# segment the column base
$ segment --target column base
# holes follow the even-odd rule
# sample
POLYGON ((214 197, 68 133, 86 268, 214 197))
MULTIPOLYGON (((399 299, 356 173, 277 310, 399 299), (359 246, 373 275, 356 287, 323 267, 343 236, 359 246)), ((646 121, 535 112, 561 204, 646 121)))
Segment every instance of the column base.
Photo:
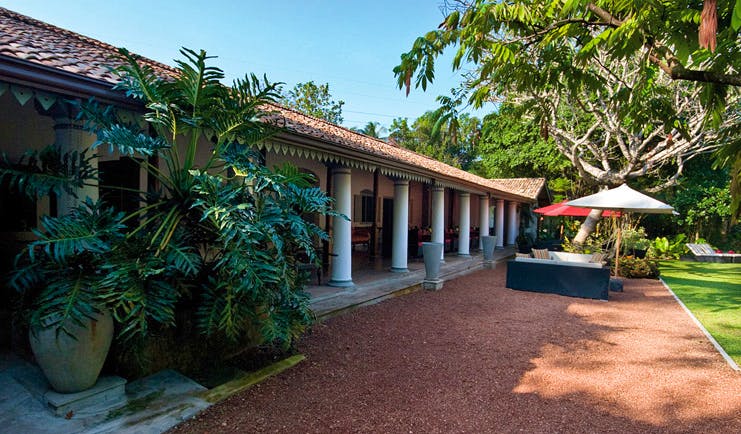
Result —
POLYGON ((482 267, 485 269, 493 269, 496 267, 496 263, 492 260, 484 260, 482 264, 482 267))
POLYGON ((457 253, 457 256, 462 257, 471 257, 471 254, 469 253, 459 253, 461 252, 457 253))
POLYGON ((403 268, 395 267, 391 266, 393 267, 390 267, 389 271, 396 273, 405 273, 409 272, 409 269, 405 267, 403 268))
POLYGON ((336 287, 340 287, 344 288, 351 287, 355 286, 352 280, 334 280, 334 279, 327 282, 328 287, 329 286, 336 287))
POLYGON ((429 280, 425 279, 424 281, 423 279, 422 285, 423 289, 431 291, 435 291, 439 290, 443 288, 443 281, 440 279, 429 280))

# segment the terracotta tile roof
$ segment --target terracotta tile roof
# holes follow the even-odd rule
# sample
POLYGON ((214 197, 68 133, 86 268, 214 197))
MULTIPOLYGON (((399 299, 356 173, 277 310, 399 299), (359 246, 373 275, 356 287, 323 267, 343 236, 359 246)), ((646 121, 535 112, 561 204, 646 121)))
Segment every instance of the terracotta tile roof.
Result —
MULTIPOLYGON (((117 83, 116 76, 110 72, 110 68, 121 63, 118 53, 118 48, 95 39, 84 36, 14 12, 0 7, 0 55, 7 56, 58 69, 90 78, 111 83, 117 83)), ((175 71, 172 67, 140 56, 141 61, 154 69, 158 74, 167 75, 175 71)))
POLYGON ((321 119, 314 118, 292 109, 277 105, 272 105, 271 109, 279 114, 285 121, 288 128, 294 132, 307 136, 343 146, 387 159, 412 165, 425 170, 455 178, 484 187, 512 194, 531 200, 535 200, 545 182, 545 178, 525 178, 492 180, 481 177, 446 164, 429 157, 389 143, 379 139, 364 135, 321 119))
MULTIPOLYGON (((96 80, 116 84, 117 78, 109 69, 121 63, 116 47, 102 42, 5 9, 0 7, 0 57, 6 56, 65 71, 96 80)), ((284 118, 287 127, 294 133, 327 142, 335 146, 363 152, 371 155, 398 162, 461 181, 531 201, 535 200, 544 183, 544 179, 504 179, 492 180, 486 179, 393 144, 388 143, 275 104, 270 108, 284 118)), ((162 76, 172 75, 176 70, 172 67, 140 56, 141 61, 151 67, 162 76)))
POLYGON ((546 178, 503 178, 501 179, 489 179, 487 180, 492 187, 520 195, 521 196, 526 197, 532 200, 536 200, 546 184, 546 178))

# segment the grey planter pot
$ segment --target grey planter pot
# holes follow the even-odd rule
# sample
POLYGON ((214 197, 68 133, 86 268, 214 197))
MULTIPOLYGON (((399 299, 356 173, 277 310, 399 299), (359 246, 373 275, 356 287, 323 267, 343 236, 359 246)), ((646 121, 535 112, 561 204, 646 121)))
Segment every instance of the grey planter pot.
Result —
POLYGON ((443 243, 423 242, 422 245, 423 255, 426 275, 425 280, 430 280, 430 281, 439 279, 441 260, 441 256, 443 247, 443 243))
POLYGON ((493 258, 493 254, 496 244, 496 236, 482 236, 483 252, 484 260, 491 261, 493 258))
POLYGON ((71 337, 67 334, 52 327, 34 330, 29 333, 31 347, 37 361, 53 389, 61 393, 73 393, 82 391, 95 385, 109 350, 114 330, 112 317, 108 311, 98 315, 95 321, 89 319, 83 328, 70 321, 65 322, 65 327, 75 338, 71 337))

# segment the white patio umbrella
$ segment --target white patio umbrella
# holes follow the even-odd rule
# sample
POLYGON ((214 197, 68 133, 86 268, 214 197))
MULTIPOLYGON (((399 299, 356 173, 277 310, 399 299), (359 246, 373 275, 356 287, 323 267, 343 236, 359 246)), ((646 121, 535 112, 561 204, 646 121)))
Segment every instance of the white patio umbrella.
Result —
MULTIPOLYGON (((567 202, 567 205, 576 207, 609 210, 614 210, 624 212, 633 212, 657 214, 670 214, 675 213, 673 207, 630 188, 625 183, 619 187, 607 190, 567 202)), ((619 224, 618 229, 616 243, 616 275, 618 275, 619 269, 619 259, 621 235, 621 229, 619 224)))

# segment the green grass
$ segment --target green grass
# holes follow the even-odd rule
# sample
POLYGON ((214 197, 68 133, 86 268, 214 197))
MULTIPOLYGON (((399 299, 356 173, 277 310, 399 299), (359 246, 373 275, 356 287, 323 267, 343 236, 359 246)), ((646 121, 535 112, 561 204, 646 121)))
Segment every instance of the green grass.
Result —
POLYGON ((708 263, 694 262, 667 261, 659 263, 662 278, 682 301, 693 313, 736 363, 741 365, 741 264, 708 263))

